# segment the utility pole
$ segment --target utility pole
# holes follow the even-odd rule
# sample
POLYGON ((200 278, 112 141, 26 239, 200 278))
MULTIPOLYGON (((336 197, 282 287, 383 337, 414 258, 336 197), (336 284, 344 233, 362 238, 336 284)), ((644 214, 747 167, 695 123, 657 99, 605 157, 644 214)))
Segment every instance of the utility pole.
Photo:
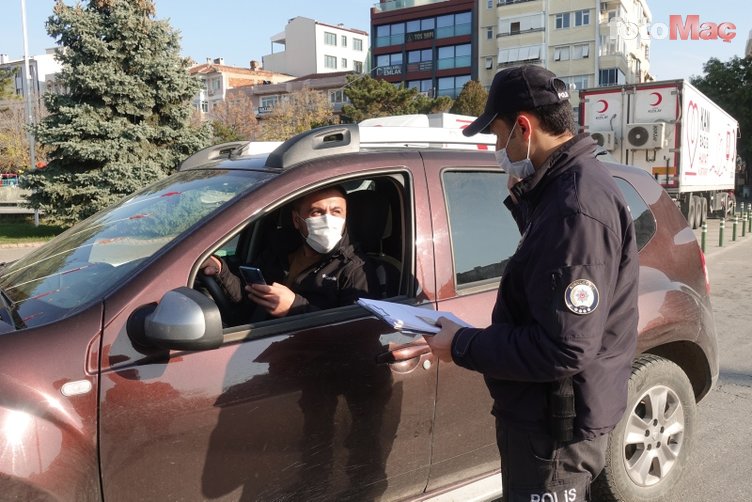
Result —
POLYGON ((34 123, 32 97, 32 92, 33 84, 31 80, 28 49, 27 24, 26 17, 25 0, 21 0, 22 24, 24 55, 24 74, 22 80, 22 87, 24 96, 26 111, 27 137, 29 145, 30 159, 30 170, 32 171, 36 168, 35 151, 35 139, 30 127, 34 123))

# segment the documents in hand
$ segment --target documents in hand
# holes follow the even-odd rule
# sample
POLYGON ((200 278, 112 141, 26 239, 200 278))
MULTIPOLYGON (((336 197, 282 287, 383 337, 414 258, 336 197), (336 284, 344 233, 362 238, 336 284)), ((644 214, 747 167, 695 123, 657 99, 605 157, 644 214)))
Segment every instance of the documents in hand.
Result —
POLYGON ((451 320, 461 326, 472 327, 471 325, 449 312, 437 311, 427 308, 422 308, 403 304, 377 300, 365 299, 358 299, 357 303, 371 312, 395 329, 407 334, 429 335, 438 333, 441 329, 436 323, 437 318, 444 317, 451 320))

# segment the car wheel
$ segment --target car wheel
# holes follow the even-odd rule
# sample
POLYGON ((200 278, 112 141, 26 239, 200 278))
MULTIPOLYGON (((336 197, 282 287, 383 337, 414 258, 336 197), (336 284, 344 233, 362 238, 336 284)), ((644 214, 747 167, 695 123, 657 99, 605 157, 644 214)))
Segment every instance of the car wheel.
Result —
POLYGON ((696 407, 695 399, 691 384, 683 371, 673 362, 655 355, 643 355, 634 362, 628 386, 628 405, 624 416, 609 437, 605 468, 593 484, 594 500, 617 502, 643 502, 664 500, 680 481, 692 448, 696 407))

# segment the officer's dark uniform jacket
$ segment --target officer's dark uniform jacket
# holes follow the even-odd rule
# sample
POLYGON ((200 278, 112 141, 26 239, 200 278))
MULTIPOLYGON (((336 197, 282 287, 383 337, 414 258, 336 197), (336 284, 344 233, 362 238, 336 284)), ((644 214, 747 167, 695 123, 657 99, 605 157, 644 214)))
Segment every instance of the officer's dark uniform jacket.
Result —
MULTIPOLYGON (((365 260, 350 242, 346 231, 337 245, 331 252, 323 256, 321 261, 302 271, 289 287, 296 295, 288 315, 298 314, 352 304, 359 298, 370 298, 377 287, 377 282, 371 263, 365 260)), ((271 246, 263 252, 254 265, 261 269, 267 283, 288 284, 288 273, 289 269, 288 256, 303 241, 297 238, 292 241, 284 240, 273 242, 271 246)), ((239 278, 230 272, 224 264, 218 277, 221 286, 232 300, 236 302, 247 301, 245 292, 239 278)))
POLYGON ((466 328, 460 330, 452 342, 452 357, 458 365, 483 373, 494 402, 493 413, 502 421, 532 432, 548 432, 548 393, 553 381, 572 376, 575 399, 574 439, 589 439, 610 431, 620 419, 626 407, 627 384, 636 347, 637 320, 638 262, 632 218, 620 191, 607 170, 594 156, 594 143, 587 134, 581 134, 562 145, 532 177, 514 188, 519 204, 514 204, 509 197, 505 202, 517 222, 523 237, 504 272, 490 326, 484 329, 466 328), (584 286, 592 295, 582 308, 572 296, 572 286, 583 279, 596 287, 584 286))

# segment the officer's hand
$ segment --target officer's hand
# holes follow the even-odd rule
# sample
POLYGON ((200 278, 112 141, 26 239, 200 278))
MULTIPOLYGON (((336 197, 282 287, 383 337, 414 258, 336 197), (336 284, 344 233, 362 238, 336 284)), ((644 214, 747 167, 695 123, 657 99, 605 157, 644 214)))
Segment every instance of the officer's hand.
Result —
POLYGON ((444 317, 439 317, 436 323, 441 328, 439 332, 434 335, 425 335, 424 338, 426 342, 430 347, 433 354, 440 360, 446 362, 452 362, 451 350, 453 338, 461 327, 454 322, 444 317))
POLYGON ((262 307, 271 315, 275 317, 282 317, 287 315, 295 299, 295 293, 285 286, 275 282, 271 285, 259 284, 253 284, 245 286, 245 290, 248 294, 248 298, 262 307))
POLYGON ((208 276, 212 276, 217 275, 221 270, 222 261, 213 255, 207 258, 201 265, 200 268, 203 273, 208 276))

